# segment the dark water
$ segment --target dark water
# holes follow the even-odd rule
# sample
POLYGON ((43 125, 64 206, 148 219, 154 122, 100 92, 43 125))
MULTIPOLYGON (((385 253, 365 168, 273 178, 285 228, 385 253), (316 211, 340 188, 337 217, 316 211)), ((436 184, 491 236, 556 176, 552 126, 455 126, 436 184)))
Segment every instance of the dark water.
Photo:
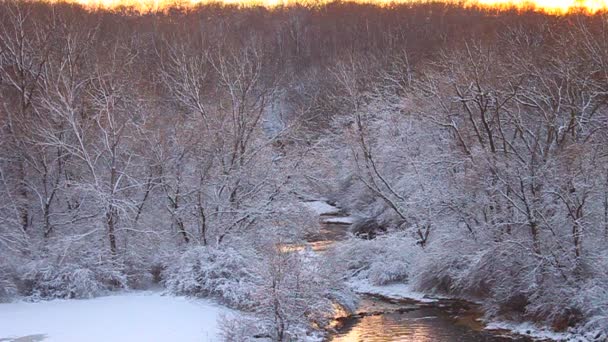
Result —
POLYGON ((323 252, 329 248, 333 243, 337 241, 341 241, 347 239, 349 230, 349 225, 345 224, 323 224, 318 234, 313 235, 308 238, 307 241, 314 251, 323 252))

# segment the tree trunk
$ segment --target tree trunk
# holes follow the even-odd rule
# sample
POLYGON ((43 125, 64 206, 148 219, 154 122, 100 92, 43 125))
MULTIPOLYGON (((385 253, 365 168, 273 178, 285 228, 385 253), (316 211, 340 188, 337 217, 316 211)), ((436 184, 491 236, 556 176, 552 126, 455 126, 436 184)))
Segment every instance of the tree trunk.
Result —
POLYGON ((114 215, 115 210, 112 205, 111 207, 110 205, 106 214, 106 222, 108 231, 108 235, 110 246, 110 250, 113 256, 114 255, 115 255, 117 251, 117 245, 115 233, 115 213, 114 215))

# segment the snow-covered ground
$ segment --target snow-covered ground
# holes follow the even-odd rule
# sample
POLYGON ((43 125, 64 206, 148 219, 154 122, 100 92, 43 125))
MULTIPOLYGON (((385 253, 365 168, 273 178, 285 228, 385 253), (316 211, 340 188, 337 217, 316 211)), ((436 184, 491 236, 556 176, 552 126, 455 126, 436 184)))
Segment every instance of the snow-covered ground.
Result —
POLYGON ((355 219, 354 217, 330 217, 332 218, 327 218, 322 220, 323 223, 330 224, 350 224, 354 223, 355 219))
POLYGON ((0 304, 0 341, 12 341, 17 338, 24 338, 17 341, 72 342, 106 342, 135 341, 158 342, 177 341, 183 342, 194 341, 217 341, 219 337, 218 318, 224 315, 234 315, 233 311, 208 300, 169 296, 164 296, 159 292, 130 292, 109 296, 83 300, 57 300, 33 303, 23 302, 0 304))
POLYGON ((341 210, 338 208, 327 203, 328 202, 317 200, 319 201, 312 201, 304 202, 304 205, 314 212, 318 215, 332 215, 339 214, 341 210))
POLYGON ((380 286, 372 285, 366 280, 353 280, 348 283, 356 293, 373 294, 395 299, 410 299, 426 303, 438 301, 436 299, 427 297, 425 294, 418 292, 412 290, 408 284, 397 283, 380 286))
POLYGON ((507 330, 522 335, 529 336, 535 339, 543 340, 566 341, 579 341, 577 342, 588 341, 582 336, 577 336, 567 333, 560 333, 551 331, 545 328, 539 327, 530 323, 519 323, 497 322, 491 322, 485 326, 487 330, 507 330))
POLYGON ((349 217, 333 216, 343 214, 341 209, 326 202, 321 200, 317 200, 315 201, 311 201, 303 202, 306 207, 307 207, 321 217, 321 222, 327 224, 353 224, 356 218, 348 216, 349 217), (324 218, 323 216, 330 216, 324 218))

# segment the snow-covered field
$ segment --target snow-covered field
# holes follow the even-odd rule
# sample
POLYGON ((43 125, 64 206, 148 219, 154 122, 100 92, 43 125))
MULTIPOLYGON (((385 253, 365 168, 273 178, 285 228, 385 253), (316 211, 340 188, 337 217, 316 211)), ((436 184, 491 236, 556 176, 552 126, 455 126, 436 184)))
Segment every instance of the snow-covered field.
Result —
POLYGON ((170 296, 164 296, 157 292, 131 292, 85 300, 57 300, 34 303, 21 302, 5 304, 0 304, 0 341, 12 341, 20 337, 17 341, 96 342, 144 341, 148 342, 161 341, 178 341, 182 342, 195 341, 217 341, 219 337, 218 318, 224 315, 232 315, 234 312, 209 300, 170 296))

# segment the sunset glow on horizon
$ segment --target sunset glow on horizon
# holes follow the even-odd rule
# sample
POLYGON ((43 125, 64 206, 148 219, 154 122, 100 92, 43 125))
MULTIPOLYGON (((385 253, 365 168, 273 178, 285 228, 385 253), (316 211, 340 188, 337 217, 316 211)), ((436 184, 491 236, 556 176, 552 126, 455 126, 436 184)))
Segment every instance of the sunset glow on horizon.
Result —
MULTIPOLYGON (((175 7, 188 8, 207 3, 217 3, 247 6, 258 5, 270 7, 294 4, 321 4, 331 2, 331 0, 212 0, 49 0, 49 2, 63 2, 79 4, 92 9, 114 9, 122 7, 128 7, 142 12, 162 10, 168 8, 175 7)), ((442 2, 460 4, 466 7, 483 6, 500 9, 532 9, 553 14, 561 14, 576 10, 582 10, 590 13, 594 13, 608 9, 608 0, 446 0, 442 2)), ((360 3, 366 3, 382 5, 424 2, 428 0, 345 0, 360 3)))

